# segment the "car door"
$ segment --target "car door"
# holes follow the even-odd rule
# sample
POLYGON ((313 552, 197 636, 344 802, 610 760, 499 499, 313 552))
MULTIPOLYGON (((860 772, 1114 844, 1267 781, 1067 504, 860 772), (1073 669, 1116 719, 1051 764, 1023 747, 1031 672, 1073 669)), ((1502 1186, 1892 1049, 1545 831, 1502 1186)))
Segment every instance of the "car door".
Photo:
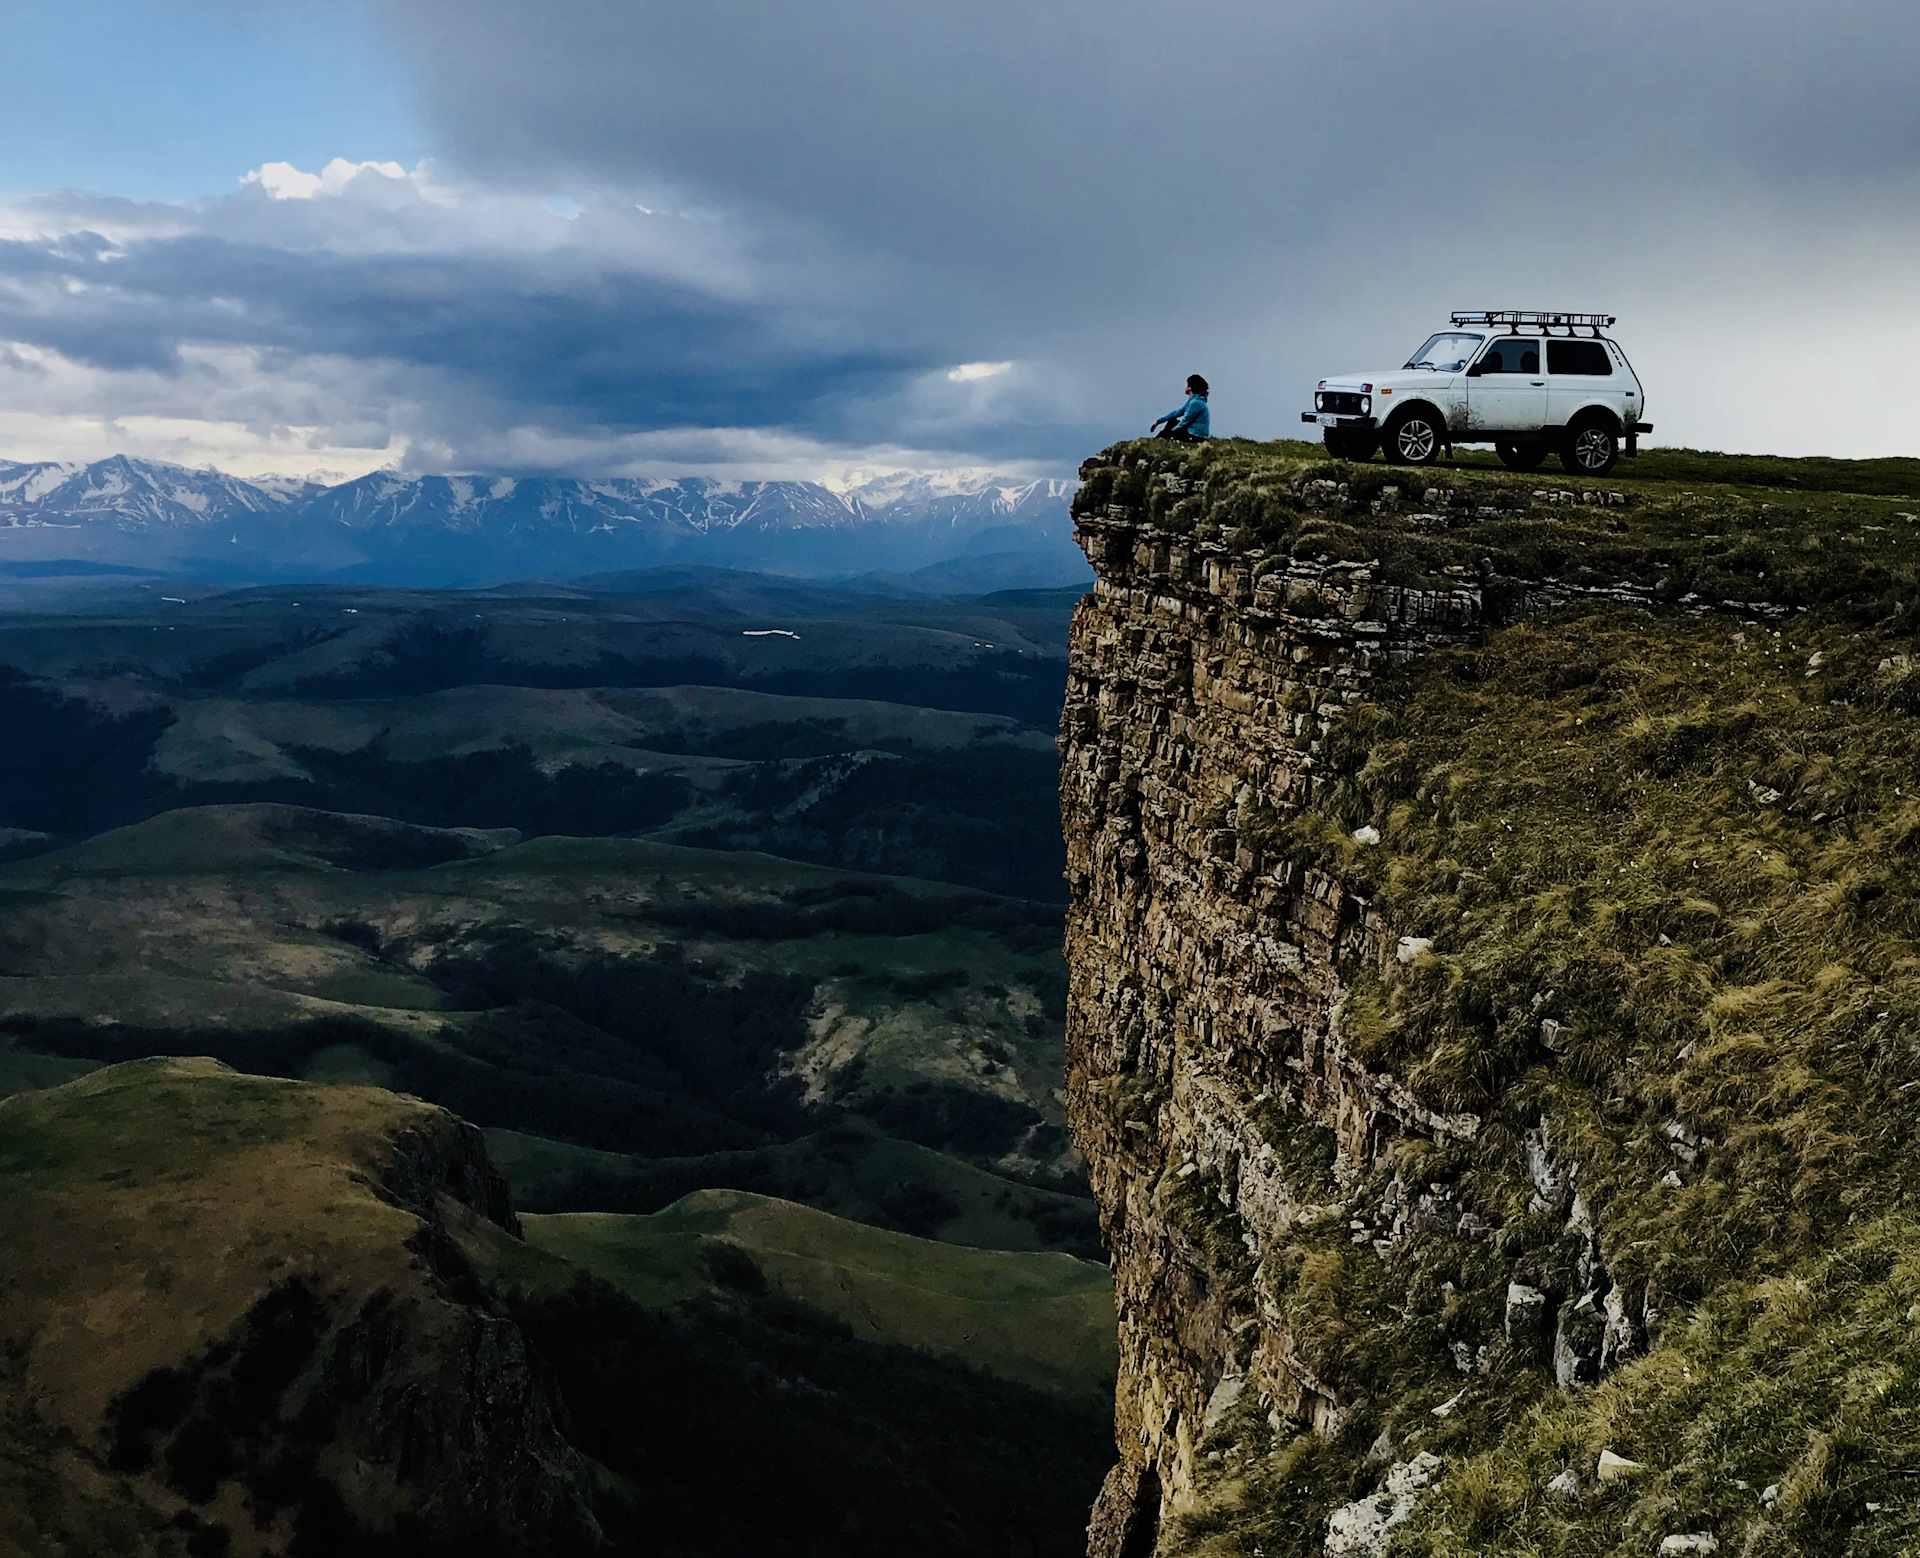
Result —
POLYGON ((1507 337, 1493 339, 1468 371, 1468 426, 1470 431, 1486 433, 1538 433, 1546 424, 1548 412, 1548 386, 1541 359, 1542 339, 1537 337, 1507 337))
POLYGON ((1602 340, 1577 339, 1554 339, 1547 341, 1548 426, 1565 427, 1584 406, 1603 400, 1618 412, 1618 392, 1624 382, 1602 340))

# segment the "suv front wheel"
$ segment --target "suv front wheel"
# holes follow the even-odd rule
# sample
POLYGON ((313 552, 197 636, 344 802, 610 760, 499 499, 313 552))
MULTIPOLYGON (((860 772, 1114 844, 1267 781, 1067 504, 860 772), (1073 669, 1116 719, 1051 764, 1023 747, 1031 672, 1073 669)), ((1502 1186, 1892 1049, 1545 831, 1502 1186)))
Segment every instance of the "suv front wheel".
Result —
POLYGON ((1424 407, 1416 406, 1397 412, 1386 428, 1383 441, 1385 456, 1390 463, 1421 466, 1436 463, 1445 443, 1446 429, 1436 413, 1424 407))
POLYGON ((1618 458, 1620 440, 1611 427, 1596 419, 1577 423, 1569 429, 1560 456, 1563 467, 1572 474, 1589 477, 1602 476, 1612 469, 1618 458))

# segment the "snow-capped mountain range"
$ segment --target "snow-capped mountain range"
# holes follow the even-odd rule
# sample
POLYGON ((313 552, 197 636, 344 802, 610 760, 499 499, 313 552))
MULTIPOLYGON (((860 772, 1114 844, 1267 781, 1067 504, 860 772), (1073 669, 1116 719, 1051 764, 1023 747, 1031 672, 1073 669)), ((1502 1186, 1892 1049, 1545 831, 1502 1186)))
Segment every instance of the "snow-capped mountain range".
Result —
POLYGON ((909 572, 968 556, 1033 553, 1036 569, 1079 576, 1067 515, 1072 482, 926 475, 883 476, 841 491, 806 482, 373 474, 333 486, 275 478, 254 483, 221 473, 120 456, 87 465, 0 462, 0 565, 70 562, 227 578, 333 578, 430 584, 468 584, 534 576, 556 577, 669 563, 707 563, 817 576, 882 571, 909 572))

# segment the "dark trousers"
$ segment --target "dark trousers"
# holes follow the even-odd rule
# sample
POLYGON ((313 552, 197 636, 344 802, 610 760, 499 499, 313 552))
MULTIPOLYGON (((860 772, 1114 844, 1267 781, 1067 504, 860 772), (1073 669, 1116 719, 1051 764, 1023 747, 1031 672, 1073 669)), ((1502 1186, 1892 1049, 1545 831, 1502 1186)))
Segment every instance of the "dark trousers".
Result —
POLYGON ((1170 425, 1165 427, 1155 436, 1159 439, 1187 443, 1196 443, 1204 441, 1196 435, 1183 429, 1179 429, 1170 425))

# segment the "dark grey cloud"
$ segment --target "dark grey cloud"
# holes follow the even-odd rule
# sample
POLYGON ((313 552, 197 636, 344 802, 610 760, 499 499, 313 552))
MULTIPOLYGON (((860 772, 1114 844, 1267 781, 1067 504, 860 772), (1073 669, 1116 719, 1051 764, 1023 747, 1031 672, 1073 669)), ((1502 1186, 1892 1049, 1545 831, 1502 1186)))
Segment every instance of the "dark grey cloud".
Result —
POLYGON ((1419 222, 1422 208, 1368 209, 1525 181, 1528 200, 1575 223, 1594 223, 1601 209, 1842 172, 1912 175, 1920 149, 1914 82, 1920 39, 1911 8, 1889 0, 1815 7, 1772 0, 1617 0, 1605 6, 1538 5, 1537 0, 1360 1, 1346 5, 1207 0, 1172 8, 1145 0, 973 0, 967 6, 895 0, 749 0, 724 7, 590 0, 392 0, 413 47, 425 102, 450 152, 499 177, 677 181, 712 198, 803 214, 846 236, 970 277, 1020 276, 1072 294, 1086 277, 1132 286, 1148 279, 1131 267, 1187 255, 1203 275, 1244 268, 1247 240, 1286 242, 1325 222, 1419 222))
MULTIPOLYGON (((391 0, 445 154, 494 180, 667 188, 692 201, 810 221, 850 247, 894 258, 919 281, 924 306, 978 355, 1029 358, 1114 418, 1154 405, 1152 393, 1113 394, 1130 368, 1159 386, 1200 357, 1273 429, 1313 371, 1406 348, 1447 305, 1614 306, 1673 344, 1675 367, 1758 311, 1797 308, 1812 291, 1856 285, 1850 266, 1904 242, 1920 149, 1920 26, 1910 5, 1876 0, 1811 7, 1774 0, 1618 0, 1603 6, 1541 5, 1535 0, 1322 3, 972 0, 967 5, 860 0, 696 6, 625 0, 391 0), (1803 275, 1802 290, 1766 273, 1776 258, 1803 275)), ((1700 425, 1728 433, 1740 423, 1710 408, 1700 425)))
POLYGON ((629 0, 371 0, 411 78, 436 151, 430 168, 317 178, 274 169, 229 198, 186 209, 65 196, 20 204, 0 225, 0 436, 38 399, 71 416, 222 419, 323 443, 406 446, 410 462, 496 469, 559 462, 581 471, 691 458, 1070 463, 1089 446, 1143 427, 1194 368, 1214 379, 1217 428, 1265 436, 1293 431, 1304 390, 1318 374, 1396 359, 1454 305, 1614 308, 1665 436, 1725 445, 1879 453, 1912 436, 1920 394, 1903 389, 1920 319, 1904 278, 1920 223, 1920 23, 1892 0, 1802 6, 1771 0, 1620 0, 1603 7, 1469 0, 1442 3, 1088 0, 841 0, 701 6, 629 0), (1828 392, 1837 375, 1889 383, 1866 414, 1828 392))

